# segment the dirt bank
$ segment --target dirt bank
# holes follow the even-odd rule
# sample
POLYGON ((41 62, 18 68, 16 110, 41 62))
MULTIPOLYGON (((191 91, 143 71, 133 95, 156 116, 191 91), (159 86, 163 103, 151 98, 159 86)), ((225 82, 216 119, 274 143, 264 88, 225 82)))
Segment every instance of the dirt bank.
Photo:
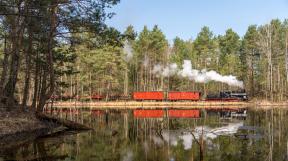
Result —
POLYGON ((48 134, 56 128, 60 127, 61 126, 46 121, 42 121, 36 118, 35 113, 33 112, 27 112, 19 110, 16 110, 8 111, 4 109, 0 109, 0 149, 4 149, 18 145, 34 139, 40 136, 42 136, 48 134))

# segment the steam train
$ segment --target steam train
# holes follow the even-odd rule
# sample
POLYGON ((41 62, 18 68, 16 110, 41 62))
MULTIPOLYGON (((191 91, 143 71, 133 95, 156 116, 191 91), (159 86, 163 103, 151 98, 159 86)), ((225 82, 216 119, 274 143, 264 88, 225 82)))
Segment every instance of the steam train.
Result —
MULTIPOLYGON (((99 94, 95 94, 91 96, 81 97, 77 96, 73 97, 69 97, 69 99, 75 99, 90 100, 99 101, 108 99, 110 101, 124 100, 145 101, 171 101, 169 102, 178 101, 198 101, 202 100, 207 101, 231 101, 229 102, 236 101, 247 101, 248 97, 245 91, 245 90, 241 91, 224 91, 220 92, 217 94, 208 94, 203 100, 201 97, 201 92, 197 91, 171 91, 167 92, 161 91, 153 91, 133 92, 131 98, 130 96, 116 95, 111 95, 108 97, 103 96, 99 94)), ((54 100, 59 100, 60 98, 61 97, 53 97, 54 100)), ((62 96, 61 100, 67 100, 66 97, 62 96)))
MULTIPOLYGON (((174 91, 166 92, 156 91, 158 92, 152 91, 148 91, 150 92, 145 91, 147 92, 134 92, 133 95, 133 100, 140 101, 145 101, 149 100, 158 101, 200 101, 201 99, 201 92, 197 91, 184 92, 182 91, 178 92, 174 91)), ((229 102, 236 101, 247 101, 248 97, 245 91, 245 90, 241 91, 223 91, 218 94, 207 95, 207 97, 203 100, 208 101, 231 101, 229 102)))

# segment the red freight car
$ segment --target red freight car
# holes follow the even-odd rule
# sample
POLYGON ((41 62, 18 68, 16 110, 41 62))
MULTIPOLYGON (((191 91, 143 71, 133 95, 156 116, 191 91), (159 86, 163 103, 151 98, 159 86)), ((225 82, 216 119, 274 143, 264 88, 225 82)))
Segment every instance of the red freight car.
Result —
POLYGON ((159 101, 164 100, 164 92, 156 92, 152 91, 154 92, 134 92, 133 95, 133 99, 136 100, 157 100, 159 101))
POLYGON ((168 116, 171 118, 200 118, 200 110, 168 110, 168 116))
POLYGON ((168 97, 167 99, 171 101, 186 100, 195 101, 199 101, 200 99, 201 93, 199 92, 168 92, 168 97))

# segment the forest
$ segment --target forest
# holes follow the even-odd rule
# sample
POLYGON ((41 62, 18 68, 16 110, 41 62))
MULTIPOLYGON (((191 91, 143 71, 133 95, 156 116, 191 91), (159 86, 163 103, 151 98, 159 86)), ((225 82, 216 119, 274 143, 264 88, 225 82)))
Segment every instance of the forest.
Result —
POLYGON ((223 35, 216 35, 205 25, 194 39, 186 40, 177 37, 170 43, 157 24, 151 29, 144 25, 142 31, 136 32, 133 26, 127 26, 126 31, 122 33, 105 24, 106 19, 113 18, 114 13, 107 13, 106 9, 118 4, 120 0, 99 0, 95 1, 85 0, 31 0, 1 0, 0 5, 0 61, 1 65, 0 86, 0 93, 1 105, 9 108, 19 104, 22 108, 30 107, 41 111, 47 101, 54 97, 73 98, 82 99, 97 94, 106 96, 107 100, 112 96, 128 96, 134 91, 201 91, 204 96, 208 93, 218 92, 224 90, 238 90, 239 87, 232 86, 222 81, 199 81, 176 73, 184 68, 184 64, 190 61, 193 68, 203 73, 207 71, 216 71, 219 75, 232 76, 243 82, 243 87, 249 95, 250 99, 260 99, 272 101, 282 101, 288 99, 288 20, 273 19, 267 24, 249 26, 244 36, 240 36, 229 27, 223 35))

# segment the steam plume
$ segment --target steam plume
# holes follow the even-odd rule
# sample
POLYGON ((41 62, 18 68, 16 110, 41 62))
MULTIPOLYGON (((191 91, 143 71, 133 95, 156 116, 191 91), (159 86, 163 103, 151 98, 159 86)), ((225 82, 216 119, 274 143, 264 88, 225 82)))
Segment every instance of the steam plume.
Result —
POLYGON ((167 77, 170 76, 177 75, 184 78, 187 78, 196 82, 201 83, 207 83, 211 81, 214 81, 224 83, 229 85, 238 87, 243 88, 243 86, 244 86, 242 81, 237 80, 236 76, 230 75, 222 75, 213 70, 209 71, 205 69, 201 70, 194 69, 192 68, 192 64, 190 60, 184 60, 184 62, 181 69, 178 68, 177 64, 174 63, 167 66, 155 65, 153 69, 153 73, 158 75, 159 76, 167 77))
POLYGON ((124 48, 123 48, 125 55, 126 53, 125 60, 125 61, 129 62, 133 57, 133 51, 131 46, 127 40, 124 42, 124 48))

